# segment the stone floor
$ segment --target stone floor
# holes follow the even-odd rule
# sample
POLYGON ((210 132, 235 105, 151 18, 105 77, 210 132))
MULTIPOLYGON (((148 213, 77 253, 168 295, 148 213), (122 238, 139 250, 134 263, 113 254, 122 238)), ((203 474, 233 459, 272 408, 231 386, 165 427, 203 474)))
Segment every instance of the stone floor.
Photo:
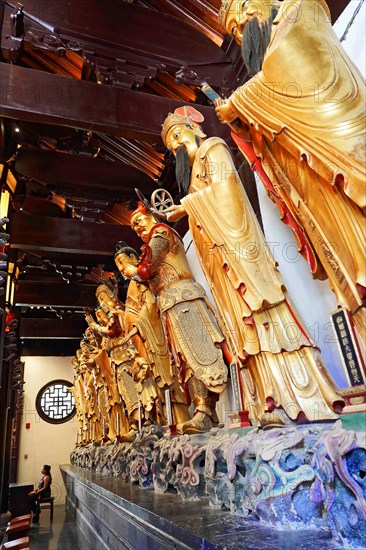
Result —
POLYGON ((80 531, 78 530, 74 521, 69 521, 65 514, 65 505, 54 506, 54 514, 53 523, 50 522, 50 511, 43 511, 40 516, 40 525, 31 524, 31 528, 29 532, 31 550, 92 550, 89 544, 80 531))

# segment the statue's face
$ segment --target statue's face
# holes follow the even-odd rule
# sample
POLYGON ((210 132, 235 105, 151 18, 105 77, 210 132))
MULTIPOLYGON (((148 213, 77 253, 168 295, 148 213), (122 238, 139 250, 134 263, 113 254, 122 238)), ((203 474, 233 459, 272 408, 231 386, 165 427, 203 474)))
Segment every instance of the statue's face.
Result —
POLYGON ((242 44, 243 30, 246 24, 254 17, 258 19, 259 24, 261 24, 269 19, 273 2, 272 0, 244 0, 243 2, 236 0, 231 5, 230 11, 226 19, 225 26, 227 33, 232 35, 238 45, 242 44))
POLYGON ((87 346, 84 342, 81 342, 80 345, 82 353, 82 354, 87 355, 89 352, 89 350, 87 346))
POLYGON ((97 297, 98 301, 101 306, 104 304, 110 307, 114 307, 116 304, 116 299, 110 294, 107 291, 103 290, 99 292, 97 297))
POLYGON ((132 228, 142 240, 145 244, 149 242, 149 238, 150 232, 152 228, 156 222, 154 218, 151 214, 145 214, 141 212, 138 212, 132 216, 131 221, 131 226, 132 228))
POLYGON ((138 260, 133 254, 129 255, 122 252, 115 257, 115 263, 118 269, 122 275, 125 275, 124 271, 126 267, 131 265, 135 266, 138 264, 138 260))
POLYGON ((256 17, 258 20, 259 24, 263 23, 269 19, 271 13, 271 9, 274 3, 273 0, 248 0, 245 2, 243 2, 242 13, 242 21, 243 27, 251 18, 256 17))
POLYGON ((88 327, 85 332, 85 334, 89 341, 92 346, 95 346, 96 344, 96 340, 94 334, 90 328, 91 327, 88 327))
POLYGON ((234 2, 228 14, 226 19, 225 26, 226 32, 230 35, 234 37, 235 41, 240 46, 242 42, 242 28, 241 24, 242 14, 242 10, 238 10, 239 7, 237 2, 234 2), (236 7, 236 9, 233 8, 236 7))
POLYGON ((127 350, 127 355, 128 355, 130 359, 134 359, 134 358, 138 357, 138 353, 137 349, 135 349, 131 347, 130 346, 127 350))
POLYGON ((97 309, 96 312, 96 317, 99 323, 105 326, 108 324, 109 319, 105 312, 101 309, 97 309))
POLYGON ((149 364, 145 361, 141 361, 139 365, 139 376, 141 380, 145 380, 149 377, 150 373, 150 369, 149 364))
POLYGON ((196 132, 195 128, 190 126, 186 124, 178 124, 169 129, 165 139, 166 147, 172 151, 175 157, 178 150, 181 146, 185 147, 188 153, 190 164, 192 166, 199 146, 198 145, 196 139, 196 132))

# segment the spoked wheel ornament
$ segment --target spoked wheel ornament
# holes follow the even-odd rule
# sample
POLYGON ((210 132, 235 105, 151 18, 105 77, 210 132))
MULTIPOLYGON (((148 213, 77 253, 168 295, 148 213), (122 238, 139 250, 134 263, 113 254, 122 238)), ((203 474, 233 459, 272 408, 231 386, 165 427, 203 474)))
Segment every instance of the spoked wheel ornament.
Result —
POLYGON ((151 200, 152 205, 155 210, 160 213, 164 213, 170 206, 174 205, 173 199, 170 193, 166 190, 162 188, 158 188, 152 193, 151 200))

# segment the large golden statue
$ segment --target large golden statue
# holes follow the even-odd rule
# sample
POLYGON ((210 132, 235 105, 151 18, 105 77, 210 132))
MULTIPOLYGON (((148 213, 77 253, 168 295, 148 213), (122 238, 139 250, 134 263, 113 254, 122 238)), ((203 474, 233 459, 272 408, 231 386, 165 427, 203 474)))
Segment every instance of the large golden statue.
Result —
MULTIPOLYGON (((125 303, 125 314, 124 319, 126 331, 125 341, 131 340, 138 351, 140 357, 146 359, 151 369, 153 377, 157 386, 161 403, 165 406, 165 391, 170 390, 173 424, 177 425, 190 419, 186 397, 180 388, 175 365, 172 363, 164 330, 158 312, 157 303, 147 285, 135 280, 130 280, 125 303)), ((123 243, 119 243, 115 257, 115 263, 122 275, 126 277, 126 267, 138 265, 138 255, 136 251, 123 243)), ((165 422, 167 418, 166 410, 164 410, 163 417, 165 422)))
POLYGON ((364 208, 366 204, 365 179, 365 82, 343 49, 331 26, 329 9, 324 0, 285 0, 281 2, 223 0, 220 15, 221 23, 242 47, 244 61, 253 77, 233 93, 226 102, 217 100, 216 111, 221 121, 230 124, 234 130, 233 137, 254 171, 259 175, 273 201, 279 206, 282 219, 294 229, 301 251, 308 261, 315 277, 323 278, 325 273, 340 305, 349 309, 362 337, 366 337, 365 304, 366 293, 365 246, 366 221, 364 208), (257 55, 259 42, 264 43, 264 60, 257 55), (238 117, 242 126, 232 124, 238 117))
MULTIPOLYGON (((189 192, 181 201, 181 205, 169 207, 171 221, 188 213, 190 229, 198 257, 221 316, 223 328, 231 353, 240 361, 245 403, 253 422, 268 422, 267 412, 281 406, 290 418, 295 420, 305 415, 308 420, 332 419, 337 417, 333 412, 334 406, 342 402, 329 378, 318 350, 313 346, 297 313, 287 296, 283 280, 274 260, 265 243, 263 235, 235 168, 229 149, 223 139, 207 138, 196 121, 204 118, 191 107, 167 116, 164 122, 162 134, 163 141, 176 157, 177 180, 180 174, 191 174, 189 192)), ((182 186, 186 188, 186 182, 182 180, 182 186)))
POLYGON ((226 388, 227 368, 224 362, 222 348, 224 338, 215 323, 214 317, 206 302, 203 288, 194 280, 186 258, 182 241, 178 234, 166 224, 158 223, 150 212, 141 203, 138 209, 133 212, 130 224, 145 244, 144 253, 137 267, 132 265, 125 267, 125 276, 137 278, 141 281, 148 281, 150 290, 156 297, 163 325, 166 329, 168 343, 181 376, 181 381, 188 389, 195 408, 194 418, 177 426, 178 431, 182 433, 192 433, 206 431, 212 427, 212 422, 216 421, 215 406, 218 396, 226 388))

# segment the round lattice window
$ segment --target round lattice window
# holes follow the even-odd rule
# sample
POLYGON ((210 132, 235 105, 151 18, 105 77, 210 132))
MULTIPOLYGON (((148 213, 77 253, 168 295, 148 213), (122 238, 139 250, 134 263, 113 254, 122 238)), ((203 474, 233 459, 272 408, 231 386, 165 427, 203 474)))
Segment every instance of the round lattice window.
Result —
POLYGON ((65 422, 71 419, 76 414, 75 402, 70 389, 72 385, 69 381, 63 380, 54 380, 45 385, 38 393, 36 400, 36 408, 39 415, 44 421, 57 424, 65 422))

